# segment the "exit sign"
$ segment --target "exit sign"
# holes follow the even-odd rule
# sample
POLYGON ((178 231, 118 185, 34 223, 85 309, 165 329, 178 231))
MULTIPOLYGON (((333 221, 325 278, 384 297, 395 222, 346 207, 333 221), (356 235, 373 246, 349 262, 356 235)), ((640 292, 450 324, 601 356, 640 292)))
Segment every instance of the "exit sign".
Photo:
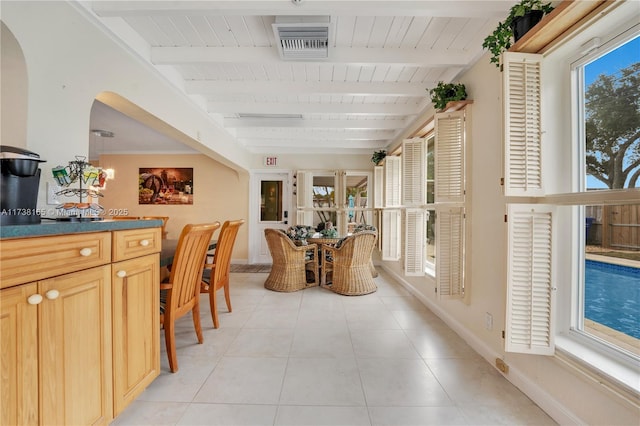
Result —
POLYGON ((264 165, 267 166, 277 166, 277 157, 273 156, 265 156, 264 159, 264 165))

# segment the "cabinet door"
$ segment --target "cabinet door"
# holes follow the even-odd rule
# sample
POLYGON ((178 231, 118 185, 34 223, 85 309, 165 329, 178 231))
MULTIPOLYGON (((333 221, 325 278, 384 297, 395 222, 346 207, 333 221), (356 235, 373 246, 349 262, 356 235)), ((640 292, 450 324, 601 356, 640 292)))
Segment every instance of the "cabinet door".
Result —
POLYGON ((160 374, 159 317, 159 254, 154 254, 130 260, 114 263, 112 269, 113 337, 114 377, 114 416, 118 414, 146 388, 160 374))
POLYGON ((85 425, 106 424, 112 419, 112 365, 111 344, 110 265, 90 269, 45 280, 39 282, 39 293, 45 297, 39 308, 40 370, 41 423, 46 424, 81 424, 85 425))
POLYGON ((28 304, 28 298, 32 295, 37 295, 37 285, 34 283, 6 289, 0 291, 0 339, 1 343, 0 348, 0 425, 34 425, 38 423, 38 355, 37 332, 37 304, 28 304))

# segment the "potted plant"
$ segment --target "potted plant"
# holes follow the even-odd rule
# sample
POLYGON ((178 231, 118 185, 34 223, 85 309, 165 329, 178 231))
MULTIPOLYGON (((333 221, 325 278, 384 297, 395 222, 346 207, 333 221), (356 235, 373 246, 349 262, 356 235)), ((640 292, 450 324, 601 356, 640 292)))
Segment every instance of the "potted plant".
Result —
POLYGON ((498 68, 500 65, 500 55, 505 51, 511 47, 512 43, 517 41, 540 21, 544 15, 550 12, 554 9, 550 3, 542 3, 542 0, 521 0, 521 2, 511 7, 509 14, 504 22, 499 22, 493 33, 486 37, 483 42, 482 47, 489 50, 492 54, 491 63, 495 63, 498 68))
POLYGON ((429 93, 435 109, 440 110, 444 109, 449 101, 454 101, 465 100, 467 96, 465 85, 461 83, 445 83, 440 81, 435 88, 430 89, 429 93))
POLYGON ((380 150, 374 152, 371 158, 371 160, 376 166, 380 165, 380 164, 386 156, 387 154, 386 150, 380 150))

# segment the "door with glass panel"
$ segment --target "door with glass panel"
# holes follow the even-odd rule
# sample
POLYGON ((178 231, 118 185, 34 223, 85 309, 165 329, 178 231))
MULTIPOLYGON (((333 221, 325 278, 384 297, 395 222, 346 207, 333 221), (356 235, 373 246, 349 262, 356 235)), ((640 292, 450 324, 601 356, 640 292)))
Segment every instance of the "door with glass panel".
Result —
POLYGON ((254 223, 250 247, 250 255, 251 263, 271 263, 271 256, 264 235, 265 228, 287 229, 291 223, 290 214, 290 177, 288 172, 281 173, 256 173, 252 179, 251 216, 254 223))

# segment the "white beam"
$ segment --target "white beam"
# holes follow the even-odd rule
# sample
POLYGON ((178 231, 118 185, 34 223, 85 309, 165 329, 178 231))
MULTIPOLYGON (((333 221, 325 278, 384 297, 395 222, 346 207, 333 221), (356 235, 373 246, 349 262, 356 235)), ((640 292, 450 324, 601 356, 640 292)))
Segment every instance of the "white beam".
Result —
POLYGON ((277 147, 281 148, 304 147, 308 150, 312 150, 317 147, 337 149, 341 151, 345 148, 353 148, 372 149, 386 145, 389 141, 385 139, 381 140, 355 140, 345 139, 341 140, 305 139, 289 139, 285 140, 277 139, 257 139, 237 138, 238 142, 245 146, 253 148, 260 147, 276 148, 277 147))
POLYGON ((225 1, 92 1, 92 8, 97 15, 102 17, 155 15, 162 16, 179 14, 188 15, 294 15, 336 15, 353 16, 365 14, 369 16, 408 16, 501 18, 505 16, 513 2, 501 0, 396 0, 392 1, 370 0, 305 0, 296 5, 291 2, 282 0, 229 0, 225 1))
POLYGON ((207 109, 209 113, 234 113, 257 114, 344 114, 365 115, 369 114, 388 115, 399 115, 403 116, 416 114, 420 109, 418 105, 394 104, 331 104, 325 103, 321 104, 309 103, 305 104, 301 103, 258 103, 236 102, 207 102, 207 109))
POLYGON ((259 139, 265 138, 277 140, 298 139, 305 139, 310 138, 324 140, 360 140, 388 140, 394 137, 394 132, 389 131, 361 130, 342 130, 336 131, 324 130, 312 132, 298 129, 294 130, 287 128, 276 129, 265 131, 265 129, 236 129, 236 138, 259 139))
MULTIPOLYGON (((471 58, 471 52, 458 49, 443 50, 435 49, 409 49, 329 47, 329 59, 320 61, 288 61, 297 64, 311 64, 316 65, 320 63, 329 65, 346 64, 361 66, 390 65, 429 67, 466 66, 471 58)), ((213 63, 269 63, 282 64, 283 60, 279 56, 275 47, 235 47, 151 47, 151 61, 156 65, 167 65, 213 63)))
POLYGON ((258 118, 225 118, 223 124, 225 128, 265 128, 278 127, 301 128, 314 128, 321 129, 325 128, 340 129, 351 129, 392 130, 403 129, 411 122, 403 119, 390 119, 386 120, 382 119, 377 120, 373 119, 367 120, 330 120, 286 119, 258 118))
POLYGON ((416 97, 427 96, 426 88, 436 86, 437 82, 415 83, 406 83, 392 82, 388 83, 378 82, 349 82, 337 81, 333 82, 315 81, 298 82, 294 81, 257 81, 199 80, 185 81, 185 90, 189 94, 213 95, 217 96, 234 95, 253 95, 257 96, 264 95, 327 95, 350 96, 373 96, 416 97))

